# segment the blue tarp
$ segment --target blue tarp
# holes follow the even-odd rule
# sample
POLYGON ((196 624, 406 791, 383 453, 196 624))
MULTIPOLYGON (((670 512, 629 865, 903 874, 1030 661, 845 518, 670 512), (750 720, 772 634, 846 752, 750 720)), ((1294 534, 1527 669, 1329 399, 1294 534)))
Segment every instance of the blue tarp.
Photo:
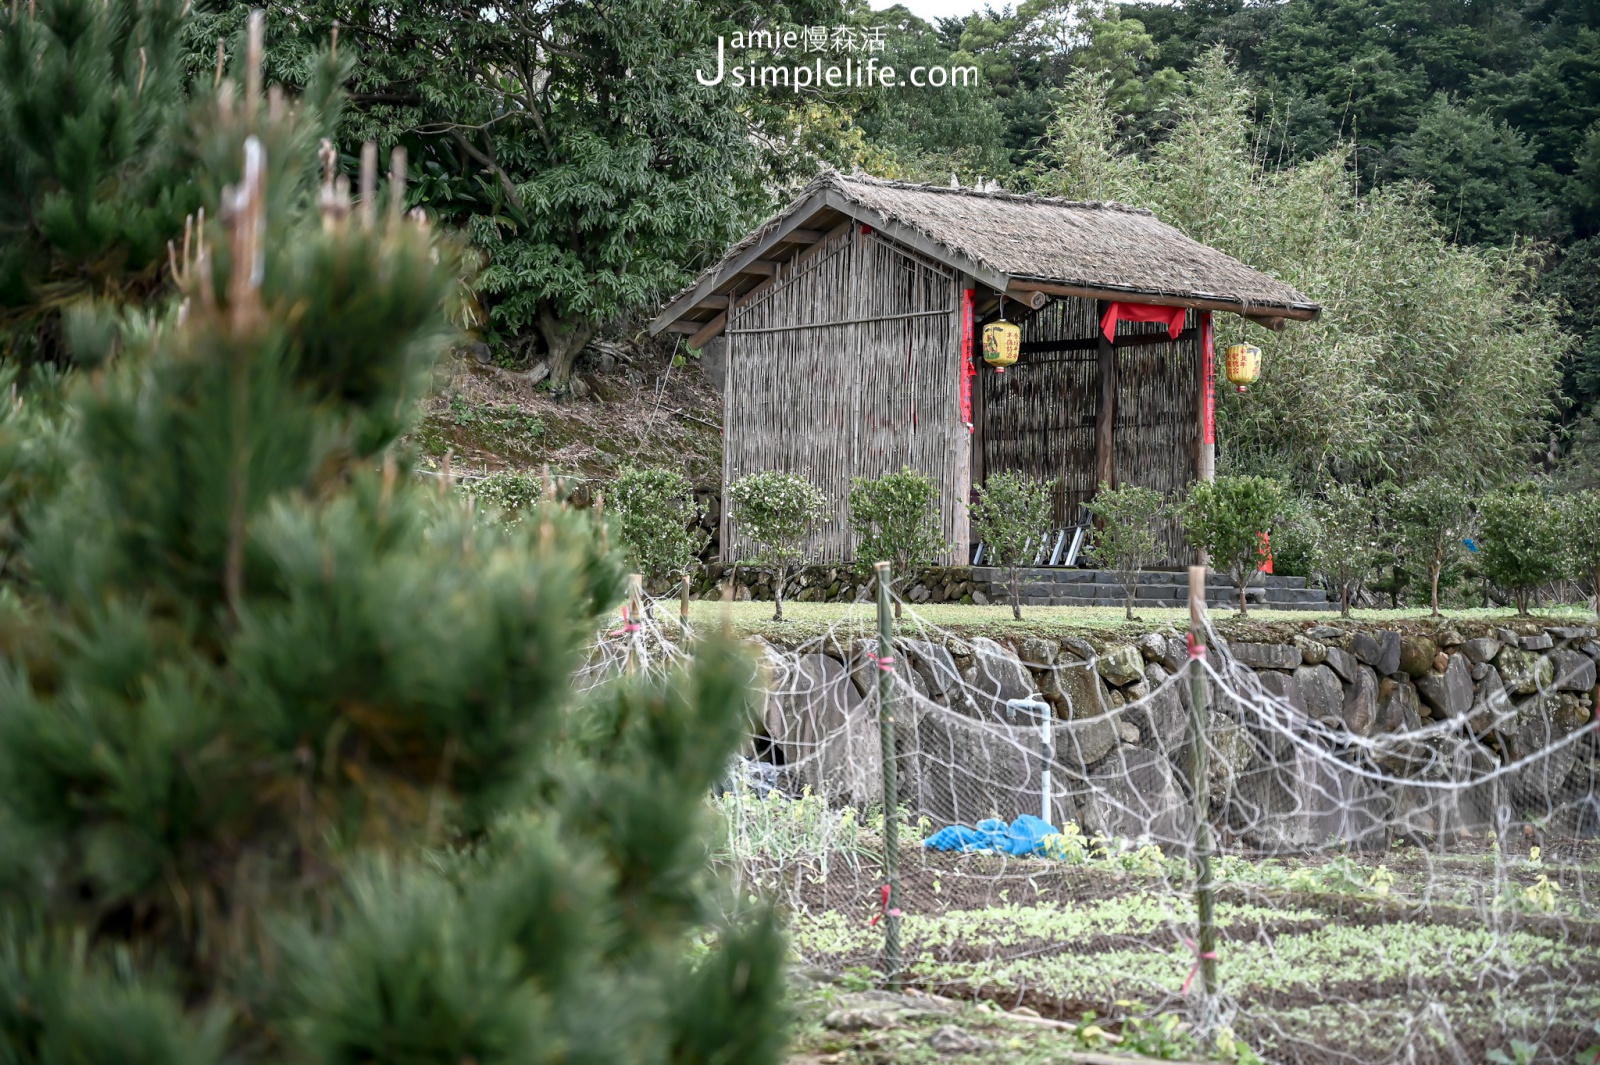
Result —
POLYGON ((949 826, 940 830, 924 841, 924 847, 944 851, 996 851, 1016 856, 1023 856, 1042 852, 1042 841, 1046 836, 1058 834, 1058 829, 1039 818, 1031 815, 1022 815, 1009 825, 1001 819, 987 819, 979 822, 975 828, 959 825, 949 826))

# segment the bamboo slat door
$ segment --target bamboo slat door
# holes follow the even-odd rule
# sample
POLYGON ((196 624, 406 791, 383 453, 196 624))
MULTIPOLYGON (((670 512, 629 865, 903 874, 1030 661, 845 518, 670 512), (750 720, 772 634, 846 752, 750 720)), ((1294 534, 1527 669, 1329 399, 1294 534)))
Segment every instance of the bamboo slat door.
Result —
MULTIPOLYGON (((955 276, 945 268, 905 253, 876 235, 852 229, 729 313, 729 355, 724 438, 724 484, 752 472, 772 469, 804 473, 824 491, 831 511, 810 546, 819 559, 851 561, 848 497, 851 479, 911 467, 928 474, 940 490, 943 531, 949 543, 965 538, 965 463, 957 461, 957 449, 965 446, 965 429, 960 425, 955 324, 958 294, 955 276)), ((735 528, 724 530, 725 559, 749 557, 755 547, 735 528)))
MULTIPOLYGON (((1096 489, 1096 440, 1100 387, 1095 343, 1099 328, 1094 300, 1072 297, 1052 302, 1022 323, 1023 358, 1003 375, 984 368, 979 374, 983 396, 983 467, 986 473, 1015 469, 1032 477, 1057 482, 1056 520, 1063 525, 1076 523, 1081 503, 1091 500, 1096 489)), ((1176 501, 1193 481, 1198 446, 1199 346, 1193 335, 1179 339, 1117 348, 1117 398, 1113 428, 1113 462, 1117 483, 1152 487, 1176 501)), ((1177 522, 1168 519, 1156 530, 1166 554, 1161 566, 1186 566, 1190 555, 1177 522)), ((1166 332, 1162 324, 1124 322, 1117 333, 1119 338, 1166 332)), ((1197 331, 1199 313, 1190 311, 1186 328, 1197 331)))

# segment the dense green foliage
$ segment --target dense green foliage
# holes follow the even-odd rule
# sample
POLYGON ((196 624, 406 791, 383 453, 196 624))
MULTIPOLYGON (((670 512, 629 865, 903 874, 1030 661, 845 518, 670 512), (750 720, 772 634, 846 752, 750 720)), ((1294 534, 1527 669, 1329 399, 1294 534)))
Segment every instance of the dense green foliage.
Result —
POLYGON ((1238 586, 1241 617, 1247 614, 1246 588, 1267 553, 1267 538, 1273 527, 1285 516, 1290 499, 1282 482, 1268 478, 1248 475, 1221 475, 1211 482, 1197 482, 1192 485, 1180 509, 1187 539, 1191 546, 1206 551, 1211 565, 1228 573, 1238 586))
POLYGON ((185 174, 191 159, 181 132, 183 73, 180 0, 36 0, 0 19, 0 355, 23 361, 65 361, 62 311, 90 301, 140 305, 164 288, 168 241, 182 238, 184 216, 198 205, 198 188, 185 174))
POLYGON ((1030 561, 1049 531, 1055 487, 1050 482, 1035 480, 1013 470, 991 474, 976 491, 976 500, 970 507, 971 538, 986 545, 986 563, 1007 569, 1014 618, 1021 619, 1020 588, 1020 568, 1030 561))
POLYGON ((627 467, 612 481, 607 494, 614 532, 632 562, 644 576, 657 579, 684 574, 694 565, 709 539, 709 534, 698 527, 699 513, 688 478, 678 471, 659 467, 645 468, 627 467))
MULTIPOLYGON (((776 1062, 781 1052, 782 946, 767 915, 728 924, 729 903, 706 868, 705 801, 741 734, 750 666, 722 644, 701 645, 694 665, 663 680, 633 679, 576 696, 571 676, 622 587, 623 571, 583 516, 552 503, 518 524, 476 521, 463 498, 411 477, 400 440, 448 333, 444 309, 456 283, 451 247, 402 214, 400 188, 353 206, 331 155, 321 189, 310 178, 319 128, 337 102, 325 57, 314 90, 286 109, 229 83, 194 131, 209 222, 179 267, 183 313, 141 336, 108 325, 76 332, 77 357, 101 361, 115 342, 121 353, 71 388, 61 444, 65 483, 31 502, 0 622, 0 1058, 19 1063, 408 1062, 776 1062)), ((47 466, 18 449, 9 424, 0 430, 0 482, 11 488, 47 466)))
MULTIPOLYGON (((549 366, 553 384, 565 386, 577 355, 598 329, 621 315, 649 311, 741 233, 769 205, 764 181, 782 161, 769 147, 788 111, 731 85, 703 86, 695 69, 715 66, 715 38, 790 12, 744 0, 663 4, 655 0, 562 0, 465 10, 454 4, 410 3, 400 10, 315 0, 272 11, 275 67, 291 77, 339 21, 344 47, 354 54, 351 118, 342 129, 347 152, 364 139, 408 148, 417 179, 409 198, 466 234, 482 258, 472 283, 487 338, 549 366)), ((205 24, 231 26, 255 3, 212 0, 205 24)), ((793 13, 800 21, 813 13, 803 0, 793 13)))
POLYGON ((1371 573, 1382 555, 1378 526, 1378 501, 1373 493, 1351 483, 1329 483, 1320 495, 1303 502, 1296 517, 1308 542, 1311 567, 1314 573, 1322 577, 1339 602, 1342 616, 1349 617, 1354 596, 1371 573))
POLYGON ((1589 489, 1574 494, 1563 500, 1564 516, 1563 523, 1568 539, 1568 555, 1574 577, 1587 583, 1595 601, 1596 616, 1600 619, 1600 491, 1589 489))
POLYGON ((727 498, 731 518, 742 534, 757 543, 758 549, 753 561, 776 567, 774 620, 782 622, 783 588, 788 569, 808 559, 806 540, 827 512, 827 501, 821 490, 803 475, 763 470, 740 478, 728 485, 727 498))
POLYGON ((1165 498, 1156 490, 1134 485, 1122 485, 1115 489, 1102 482, 1087 508, 1100 524, 1094 529, 1091 542, 1092 557, 1097 565, 1117 572, 1123 584, 1127 619, 1134 620, 1133 607, 1139 576, 1143 569, 1161 559, 1163 551, 1155 536, 1155 524, 1165 515, 1165 498))
MULTIPOLYGON (((937 486, 923 473, 906 466, 901 471, 887 473, 875 478, 854 477, 848 498, 851 527, 857 537, 854 554, 859 566, 865 570, 882 560, 891 563, 891 585, 901 585, 915 575, 917 568, 934 564, 949 549, 941 530, 937 486)), ((895 599, 896 617, 900 616, 901 602, 895 599)))
POLYGON ((1430 606, 1435 617, 1439 614, 1439 584, 1442 571, 1460 556, 1472 511, 1472 499, 1455 480, 1437 476, 1420 479, 1400 490, 1393 504, 1393 514, 1400 547, 1410 563, 1427 572, 1430 606))
POLYGON ((1507 592, 1516 604, 1519 613, 1526 614, 1533 594, 1538 586, 1561 578, 1567 574, 1567 533, 1563 526, 1564 513, 1561 504, 1536 482, 1521 482, 1486 496, 1480 503, 1481 559, 1484 574, 1492 583, 1507 592))

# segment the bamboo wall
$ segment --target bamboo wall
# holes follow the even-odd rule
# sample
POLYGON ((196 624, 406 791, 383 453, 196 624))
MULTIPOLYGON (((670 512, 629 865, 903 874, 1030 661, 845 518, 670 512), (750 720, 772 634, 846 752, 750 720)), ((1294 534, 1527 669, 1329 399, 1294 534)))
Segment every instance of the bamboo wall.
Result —
MULTIPOLYGON (((728 310, 728 373, 724 395, 724 487, 745 474, 772 469, 806 474, 830 501, 830 515, 809 544, 816 558, 849 561, 854 555, 847 500, 852 476, 873 476, 909 465, 929 475, 940 490, 944 535, 953 547, 947 562, 966 561, 967 432, 958 416, 958 282, 951 270, 906 253, 853 225, 834 233, 728 310)), ((729 520, 723 507, 723 560, 749 558, 756 549, 729 520)))
MULTIPOLYGON (((981 419, 978 465, 981 476, 1014 469, 1036 478, 1057 481, 1056 518, 1061 526, 1077 523, 1080 504, 1091 499, 1096 487, 1096 435, 1100 387, 1096 341, 1099 332, 1098 309, 1093 299, 1059 298, 1021 322, 1023 353, 1018 363, 1000 375, 987 368, 980 369, 981 419)), ((1200 345, 1196 336, 1116 349, 1118 381, 1113 450, 1117 482, 1149 486, 1176 500, 1193 480, 1198 446, 1200 345)), ((1165 566, 1186 566, 1192 557, 1176 521, 1166 521, 1158 531, 1166 552, 1165 566)), ((1160 323, 1120 323, 1118 337, 1167 334, 1160 323)), ((1199 313, 1189 311, 1185 329, 1199 329, 1199 313)))

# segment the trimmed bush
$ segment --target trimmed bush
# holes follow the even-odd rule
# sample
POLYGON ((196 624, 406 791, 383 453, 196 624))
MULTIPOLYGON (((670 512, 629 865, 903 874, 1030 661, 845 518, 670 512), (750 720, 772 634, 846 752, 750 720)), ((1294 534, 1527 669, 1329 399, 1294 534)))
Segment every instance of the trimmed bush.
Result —
POLYGON ((757 542, 760 548, 752 561, 776 567, 774 621, 783 621, 783 588, 788 569, 807 560, 805 541, 827 512, 827 501, 822 492, 803 475, 764 470, 741 478, 729 485, 728 503, 733 521, 747 537, 757 542))
POLYGON ((1239 591, 1240 616, 1247 616, 1245 592, 1247 583, 1257 570, 1264 556, 1263 537, 1287 513, 1289 498, 1285 487, 1280 481, 1258 476, 1219 476, 1212 482, 1197 482, 1192 485, 1181 510, 1187 538, 1191 546, 1208 552, 1213 566, 1220 564, 1235 582, 1239 591))
MULTIPOLYGON (((849 496, 850 524, 858 539, 854 555, 863 570, 870 571, 876 562, 891 562, 892 585, 901 586, 914 575, 916 568, 934 565, 948 549, 940 524, 937 487, 928 476, 908 466, 897 472, 887 473, 876 478, 854 478, 849 496)), ((894 606, 896 617, 900 616, 902 604, 897 597, 894 606)))
POLYGON ((1103 481, 1086 509, 1104 524, 1093 532, 1091 553, 1097 564, 1118 574, 1125 594, 1126 619, 1135 620, 1133 605, 1140 573, 1162 557, 1162 550, 1155 534, 1155 525, 1166 513, 1166 503, 1161 493, 1146 487, 1125 484, 1113 490, 1103 481))
POLYGON ((1440 575, 1447 565, 1459 558, 1463 550, 1462 537, 1466 534, 1471 516, 1471 498, 1459 484, 1445 478, 1433 476, 1412 483, 1399 492, 1392 511, 1398 545, 1409 562, 1427 573, 1432 616, 1439 616, 1438 593, 1440 575))
POLYGON ((1006 471, 988 477, 985 484, 977 490, 977 500, 971 507, 971 519, 974 538, 986 544, 993 564, 1006 568, 1014 618, 1021 619, 1020 598, 1020 570, 1049 530, 1053 487, 1050 482, 1034 480, 1014 471, 1006 471))
POLYGON ((698 526, 700 513, 694 501, 692 485, 681 472, 661 467, 642 468, 627 467, 612 481, 607 495, 614 529, 620 543, 639 573, 656 580, 683 574, 693 566, 709 540, 709 534, 698 526))
POLYGON ((1563 525, 1563 507, 1537 484, 1529 480, 1491 494, 1482 501, 1480 511, 1482 569, 1489 581, 1503 590, 1515 603, 1519 614, 1526 615, 1532 594, 1538 586, 1558 579, 1564 574, 1568 544, 1563 525))

